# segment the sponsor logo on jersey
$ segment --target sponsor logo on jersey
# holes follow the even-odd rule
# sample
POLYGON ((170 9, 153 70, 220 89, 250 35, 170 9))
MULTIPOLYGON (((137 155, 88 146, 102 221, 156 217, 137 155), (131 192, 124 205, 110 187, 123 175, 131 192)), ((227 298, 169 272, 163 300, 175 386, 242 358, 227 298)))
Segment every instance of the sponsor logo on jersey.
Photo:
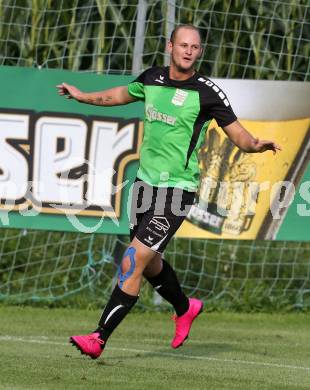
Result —
POLYGON ((150 220, 150 224, 153 224, 158 231, 166 233, 170 227, 170 225, 166 217, 153 217, 151 221, 150 220))
POLYGON ((147 103, 145 112, 147 120, 151 122, 156 121, 164 122, 165 123, 172 126, 175 125, 176 119, 176 117, 160 112, 152 105, 154 104, 148 104, 147 103))
POLYGON ((178 106, 183 106, 184 103, 188 95, 188 92, 184 91, 180 89, 176 89, 175 95, 173 97, 171 102, 175 105, 178 106))

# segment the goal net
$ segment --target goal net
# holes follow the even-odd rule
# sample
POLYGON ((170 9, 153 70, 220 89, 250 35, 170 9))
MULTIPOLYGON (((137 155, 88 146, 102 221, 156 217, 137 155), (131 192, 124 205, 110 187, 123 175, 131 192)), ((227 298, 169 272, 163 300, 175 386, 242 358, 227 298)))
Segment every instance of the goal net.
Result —
MULTIPOLYGON (((187 294, 198 296, 205 300, 210 308, 232 308, 240 310, 252 310, 290 308, 304 309, 310 306, 310 243, 292 242, 186 239, 175 238, 169 245, 164 256, 174 267, 187 294)), ((2 230, 0 242, 1 251, 0 272, 0 299, 9 302, 40 302, 51 303, 56 301, 65 304, 70 296, 76 296, 79 292, 79 298, 75 298, 75 303, 100 304, 110 293, 114 285, 119 262, 128 242, 128 238, 124 236, 33 231, 19 231, 12 229, 2 230)), ((145 283, 139 301, 140 306, 149 308, 162 303, 160 297, 145 283)))
POLYGON ((201 73, 214 77, 309 81, 309 2, 305 0, 294 1, 282 0, 246 0, 242 1, 190 0, 172 0, 164 1, 148 0, 118 1, 94 0, 61 0, 53 2, 46 0, 26 1, 3 0, 0 4, 1 18, 0 43, 0 60, 2 65, 10 65, 65 69, 80 71, 126 74, 134 73, 151 66, 168 63, 164 48, 174 26, 180 23, 192 23, 201 30, 203 37, 204 54, 201 59, 199 66, 201 73))
MULTIPOLYGON (((309 81, 309 7, 308 1, 271 1, 267 0, 223 1, 171 0, 167 1, 143 0, 135 1, 77 0, 52 2, 48 0, 26 1, 3 0, 0 4, 0 61, 2 65, 65 69, 76 71, 116 74, 128 74, 137 73, 150 66, 167 64, 165 45, 174 26, 180 23, 191 23, 199 27, 203 35, 204 53, 199 64, 200 72, 215 77, 309 81)), ((166 259, 174 265, 187 294, 199 296, 214 308, 234 308, 248 310, 268 308, 310 308, 310 242, 288 242, 185 239, 177 238, 170 243, 166 252, 166 259)), ((103 303, 113 287, 118 264, 128 242, 128 237, 104 235, 1 229, 0 234, 0 300, 11 302, 64 302, 72 296, 78 302, 91 296, 94 303, 98 298, 103 303)), ((162 302, 145 283, 139 304, 149 308, 162 302)))

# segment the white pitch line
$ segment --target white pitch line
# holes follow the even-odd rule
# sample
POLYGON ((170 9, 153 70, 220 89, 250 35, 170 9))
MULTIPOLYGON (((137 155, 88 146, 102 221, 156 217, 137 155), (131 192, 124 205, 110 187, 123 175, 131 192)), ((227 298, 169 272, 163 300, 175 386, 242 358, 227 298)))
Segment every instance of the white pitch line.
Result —
MULTIPOLYGON (((212 341, 212 345, 239 345, 241 341, 222 340, 224 341, 212 341)), ((256 340, 247 340, 248 344, 249 343, 255 344, 255 346, 270 347, 270 342, 260 342, 256 340)), ((294 344, 286 342, 283 342, 283 340, 278 340, 281 344, 281 346, 294 347, 305 346, 305 343, 294 343, 294 344)), ((30 339, 41 340, 48 340, 48 336, 42 336, 31 335, 27 336, 23 336, 23 338, 30 339)), ((201 345, 202 344, 201 340, 190 338, 190 344, 197 344, 201 345)), ((148 342, 152 344, 154 343, 154 339, 150 338, 143 338, 143 342, 148 342)), ((63 336, 53 336, 53 340, 58 339, 63 340, 63 336)), ((1 341, 1 337, 0 335, 0 339, 1 341)))
MULTIPOLYGON (((212 361, 224 363, 240 364, 247 365, 258 366, 262 366, 272 368, 276 368, 298 370, 310 371, 310 367, 298 366, 283 364, 261 362, 251 361, 246 361, 235 359, 224 359, 212 357, 192 355, 182 354, 178 353, 164 352, 159 352, 152 350, 147 350, 128 348, 109 347, 110 350, 127 352, 136 353, 151 354, 155 354, 161 356, 167 356, 176 358, 180 358, 198 360, 212 361)), ((20 342, 41 344, 58 345, 67 346, 68 343, 53 341, 43 336, 36 339, 28 339, 21 337, 14 337, 8 335, 4 336, 0 336, 0 341, 20 342)))
MULTIPOLYGON (((238 345, 241 343, 238 341, 222 340, 224 341, 209 341, 214 345, 238 345)), ((271 344, 266 342, 259 342, 255 340, 251 341, 252 340, 247 340, 247 344, 252 344, 256 346, 266 347, 270 347, 271 344)), ((295 344, 289 343, 285 343, 281 341, 283 340, 278 340, 281 342, 281 346, 285 346, 290 347, 295 346, 293 347, 305 346, 305 344, 299 343, 293 343, 295 344)), ((201 345, 202 344, 201 340, 190 338, 190 343, 193 344, 197 344, 201 345)), ((143 338, 144 343, 145 342, 154 343, 154 339, 148 338, 143 338)))

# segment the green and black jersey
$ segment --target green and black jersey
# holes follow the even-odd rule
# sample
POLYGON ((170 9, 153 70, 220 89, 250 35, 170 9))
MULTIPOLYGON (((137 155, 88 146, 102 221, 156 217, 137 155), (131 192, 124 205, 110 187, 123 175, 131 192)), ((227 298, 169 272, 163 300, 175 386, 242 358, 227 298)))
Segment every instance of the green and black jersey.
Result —
POLYGON ((159 187, 164 186, 181 188, 190 191, 196 191, 199 184, 199 173, 198 152, 204 139, 205 133, 213 117, 221 127, 228 125, 237 119, 224 92, 209 79, 197 73, 188 79, 183 81, 169 79, 169 67, 154 67, 145 71, 135 80, 128 85, 128 93, 136 98, 145 102, 144 137, 140 152, 140 166, 137 174, 138 178, 151 185, 159 187))

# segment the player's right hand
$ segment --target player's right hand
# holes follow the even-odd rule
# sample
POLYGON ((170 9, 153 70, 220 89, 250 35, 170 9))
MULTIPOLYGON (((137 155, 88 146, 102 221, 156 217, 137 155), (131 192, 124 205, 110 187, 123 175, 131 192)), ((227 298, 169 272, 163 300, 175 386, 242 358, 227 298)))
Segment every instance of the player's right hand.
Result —
POLYGON ((58 90, 59 95, 63 96, 64 95, 69 99, 74 99, 79 100, 80 96, 81 98, 82 93, 79 89, 73 86, 63 82, 63 83, 56 86, 56 87, 58 90))

